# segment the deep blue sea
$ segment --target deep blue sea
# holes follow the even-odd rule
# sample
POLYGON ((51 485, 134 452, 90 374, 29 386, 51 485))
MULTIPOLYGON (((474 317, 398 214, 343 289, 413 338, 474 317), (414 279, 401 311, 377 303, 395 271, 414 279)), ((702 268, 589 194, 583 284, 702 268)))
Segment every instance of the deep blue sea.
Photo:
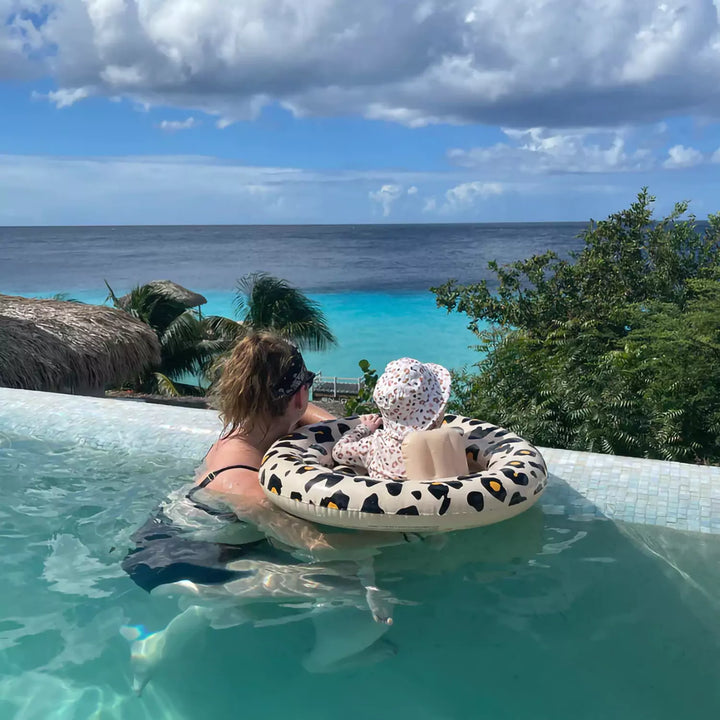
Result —
POLYGON ((107 295, 105 279, 119 296, 138 283, 168 278, 208 297, 204 312, 232 316, 233 291, 239 278, 248 273, 263 271, 287 280, 320 303, 339 342, 337 347, 323 353, 308 353, 308 364, 327 375, 359 376, 358 361, 365 357, 380 371, 389 360, 405 355, 455 368, 479 359, 464 316, 437 308, 430 288, 453 278, 465 284, 488 278, 487 261, 510 262, 551 248, 562 256, 582 245, 577 236, 585 225, 577 223, 461 224, 435 225, 82 227, 0 228, 0 293, 42 296, 62 292, 86 302, 103 302, 107 295))

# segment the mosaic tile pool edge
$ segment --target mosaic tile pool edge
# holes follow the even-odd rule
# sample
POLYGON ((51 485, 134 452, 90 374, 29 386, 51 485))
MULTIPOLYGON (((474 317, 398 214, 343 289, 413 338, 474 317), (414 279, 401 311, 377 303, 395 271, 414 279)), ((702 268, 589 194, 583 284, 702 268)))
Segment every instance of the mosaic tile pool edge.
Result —
POLYGON ((558 510, 566 515, 588 518, 602 516, 617 521, 660 526, 693 532, 720 534, 720 467, 695 465, 545 448, 541 449, 552 475, 551 481, 544 498, 545 510, 552 509, 552 505, 557 499, 558 510), (574 499, 567 492, 555 497, 554 486, 563 481, 577 493, 574 499))

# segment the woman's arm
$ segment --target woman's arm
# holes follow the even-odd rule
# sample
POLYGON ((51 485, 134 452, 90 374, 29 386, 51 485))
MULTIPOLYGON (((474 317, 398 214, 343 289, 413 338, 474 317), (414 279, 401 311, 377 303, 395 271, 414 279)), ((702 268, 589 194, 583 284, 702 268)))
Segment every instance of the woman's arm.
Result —
POLYGON ((242 498, 236 495, 224 495, 225 501, 231 506, 240 518, 251 523, 264 533, 290 549, 297 549, 309 554, 316 559, 359 559, 375 555, 380 548, 404 543, 408 540, 403 533, 375 531, 358 531, 351 533, 323 533, 313 523, 294 517, 275 507, 264 497, 242 498))
POLYGON ((305 413, 298 423, 298 427, 312 424, 324 421, 337 419, 333 415, 316 405, 311 403, 308 403, 305 413))

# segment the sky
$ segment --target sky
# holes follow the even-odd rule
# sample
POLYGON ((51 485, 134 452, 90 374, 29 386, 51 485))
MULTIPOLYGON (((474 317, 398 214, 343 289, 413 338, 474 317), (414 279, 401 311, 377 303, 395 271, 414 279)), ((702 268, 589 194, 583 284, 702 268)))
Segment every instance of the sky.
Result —
POLYGON ((0 0, 0 225, 471 222, 576 221, 601 218, 628 205, 644 185, 657 197, 656 212, 667 213, 676 201, 688 200, 698 218, 720 209, 720 0, 271 0, 0 0))

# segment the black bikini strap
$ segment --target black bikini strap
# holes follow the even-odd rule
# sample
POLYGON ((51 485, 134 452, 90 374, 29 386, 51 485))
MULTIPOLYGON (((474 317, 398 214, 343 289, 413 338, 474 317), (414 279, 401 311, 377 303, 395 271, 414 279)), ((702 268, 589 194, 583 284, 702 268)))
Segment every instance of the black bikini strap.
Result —
POLYGON ((205 477, 196 487, 198 489, 204 488, 218 476, 219 474, 232 469, 247 469, 256 472, 260 469, 246 465, 239 464, 224 467, 218 470, 208 473, 205 477))

